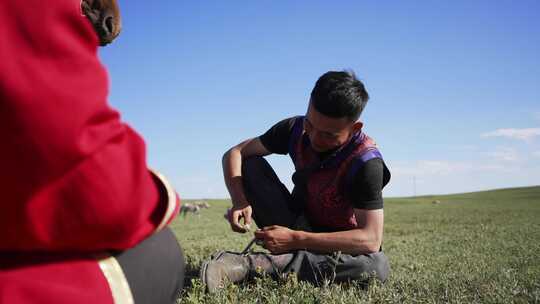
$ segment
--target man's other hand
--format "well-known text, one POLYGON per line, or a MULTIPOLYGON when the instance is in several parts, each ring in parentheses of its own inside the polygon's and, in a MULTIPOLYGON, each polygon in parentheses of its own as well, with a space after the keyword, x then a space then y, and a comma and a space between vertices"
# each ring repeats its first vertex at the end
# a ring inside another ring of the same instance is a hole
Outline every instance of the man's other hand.
POLYGON ((257 230, 254 234, 258 240, 262 240, 263 244, 262 246, 269 251, 274 254, 278 254, 288 252, 295 249, 296 241, 296 231, 280 226, 274 225, 272 226, 265 227, 261 230, 257 230))

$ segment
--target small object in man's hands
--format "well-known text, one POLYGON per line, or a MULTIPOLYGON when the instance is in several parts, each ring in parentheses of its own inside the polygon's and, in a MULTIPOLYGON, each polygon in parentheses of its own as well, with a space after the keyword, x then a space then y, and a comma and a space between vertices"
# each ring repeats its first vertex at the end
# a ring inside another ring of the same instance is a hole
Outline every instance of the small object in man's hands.
POLYGON ((247 254, 251 248, 254 244, 261 246, 265 243, 264 242, 262 239, 253 238, 250 242, 241 253, 242 254, 247 254))
POLYGON ((241 253, 242 254, 246 254, 250 250, 254 243, 256 243, 257 239, 255 238, 254 237, 241 253))
MULTIPOLYGON (((264 240, 262 239, 255 238, 255 243, 260 246, 263 246, 264 244, 264 240)), ((256 230, 258 232, 262 231, 260 228, 256 230)))
MULTIPOLYGON (((231 207, 230 209, 229 207, 223 216, 224 218, 224 219, 228 221, 230 217, 230 215, 232 211, 231 207)), ((249 232, 251 229, 251 225, 249 224, 245 224, 242 226, 246 232, 249 232)))

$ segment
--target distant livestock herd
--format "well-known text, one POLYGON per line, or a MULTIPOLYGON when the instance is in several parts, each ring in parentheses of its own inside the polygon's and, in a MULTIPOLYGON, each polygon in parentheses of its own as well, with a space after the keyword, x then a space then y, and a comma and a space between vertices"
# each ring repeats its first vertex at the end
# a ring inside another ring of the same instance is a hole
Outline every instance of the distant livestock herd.
POLYGON ((184 218, 185 218, 188 213, 192 213, 192 214, 200 216, 200 210, 204 208, 205 209, 210 208, 210 204, 204 201, 196 201, 192 203, 185 203, 181 205, 180 212, 184 218))

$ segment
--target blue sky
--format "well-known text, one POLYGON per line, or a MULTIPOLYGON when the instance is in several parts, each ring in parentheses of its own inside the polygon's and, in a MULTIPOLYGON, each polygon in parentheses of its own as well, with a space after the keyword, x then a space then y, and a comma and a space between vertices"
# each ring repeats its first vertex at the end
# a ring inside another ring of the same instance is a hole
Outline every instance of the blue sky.
MULTIPOLYGON (((111 81, 110 103, 121 111, 123 119, 137 129, 147 141, 149 165, 167 174, 183 198, 228 198, 221 171, 221 156, 228 148, 246 138, 258 136, 282 118, 305 113, 310 91, 319 76, 329 70, 353 69, 366 86, 371 98, 361 118, 369 135, 376 139, 393 176, 384 192, 385 196, 402 196, 450 193, 540 184, 540 1, 403 1, 396 4, 377 1, 153 1, 120 0, 124 31, 113 44, 100 50, 100 57, 109 70, 111 81)), ((270 161, 285 184, 291 185, 292 162, 285 156, 271 156, 270 161)))

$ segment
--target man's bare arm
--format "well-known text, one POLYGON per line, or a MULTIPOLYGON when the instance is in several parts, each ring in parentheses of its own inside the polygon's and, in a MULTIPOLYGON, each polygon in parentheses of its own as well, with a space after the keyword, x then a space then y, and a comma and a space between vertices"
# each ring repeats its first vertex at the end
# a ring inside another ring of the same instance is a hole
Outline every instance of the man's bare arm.
POLYGON ((326 253, 338 251, 350 254, 364 254, 378 252, 382 243, 384 216, 383 209, 369 210, 355 209, 355 215, 357 219, 358 228, 352 230, 327 233, 316 233, 301 231, 294 231, 284 227, 274 226, 264 228, 263 231, 255 233, 256 237, 264 240, 264 246, 273 253, 279 253, 301 249, 309 250, 326 253))
POLYGON ((243 216, 245 224, 251 224, 251 216, 252 212, 250 204, 245 195, 242 180, 242 160, 251 156, 263 156, 271 154, 264 146, 258 137, 256 138, 248 139, 230 149, 223 155, 222 162, 224 178, 226 186, 230 194, 233 206, 229 215, 229 220, 232 230, 238 232, 246 232, 245 226, 239 223, 239 219, 243 216))

